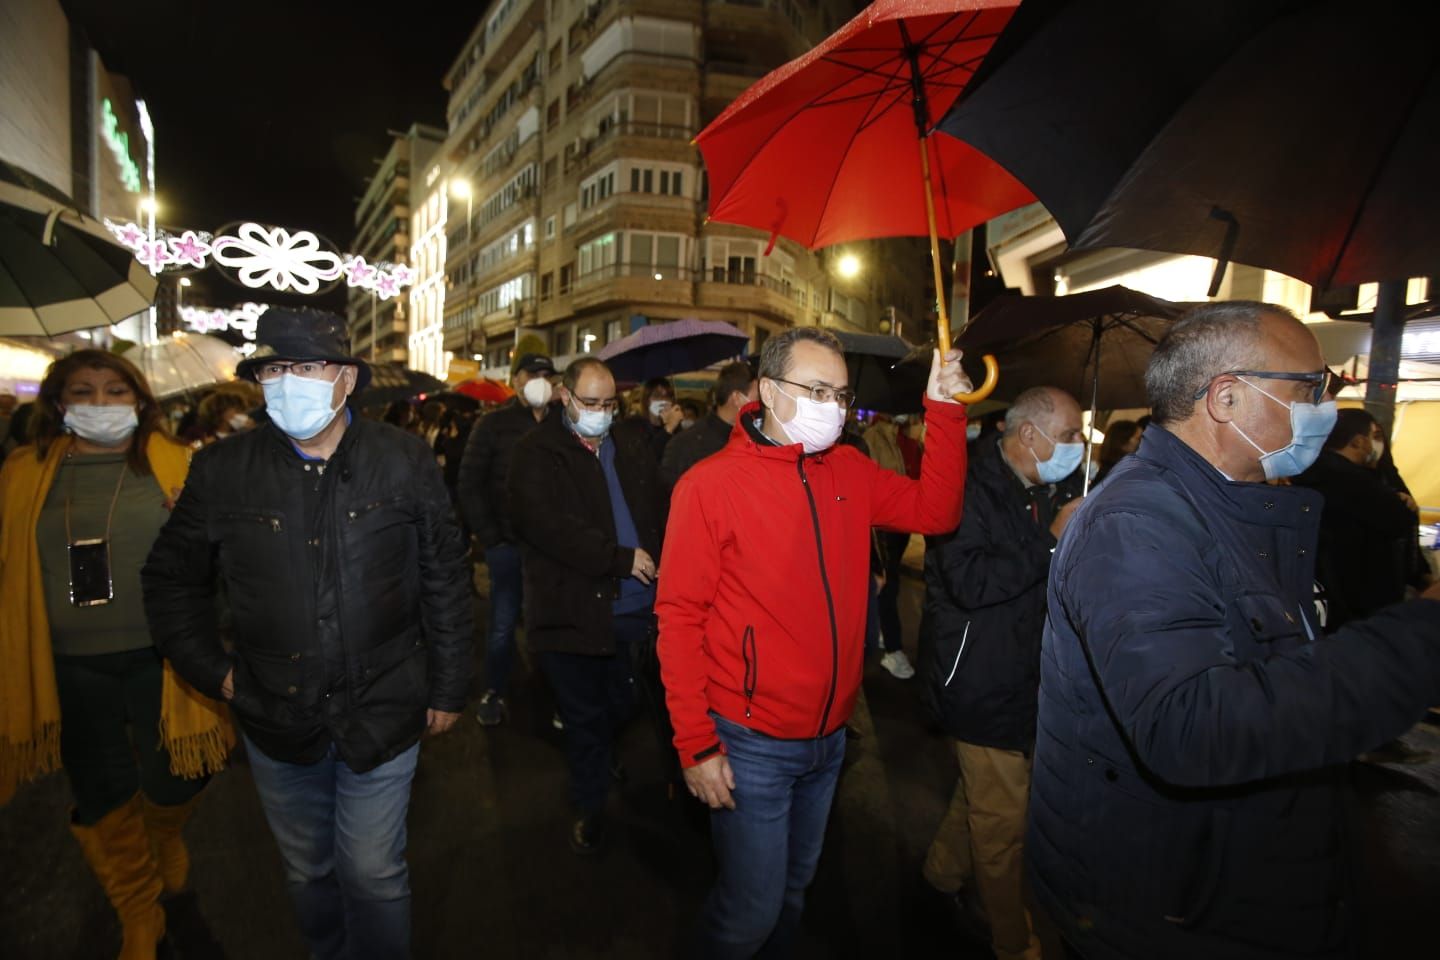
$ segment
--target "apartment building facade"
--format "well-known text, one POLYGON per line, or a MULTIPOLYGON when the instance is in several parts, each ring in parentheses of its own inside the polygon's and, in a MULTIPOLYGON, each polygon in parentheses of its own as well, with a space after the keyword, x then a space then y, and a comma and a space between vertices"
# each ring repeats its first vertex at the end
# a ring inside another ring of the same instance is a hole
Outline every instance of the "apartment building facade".
MULTIPOLYGON (((371 264, 412 265, 412 179, 430 166, 445 137, 445 131, 417 123, 404 132, 390 131, 391 145, 368 184, 355 213, 355 233, 350 250, 371 264)), ((404 291, 397 297, 381 298, 373 290, 351 287, 346 307, 352 349, 356 355, 377 362, 408 363, 411 329, 409 296, 404 291)))
MULTIPOLYGON (((894 304, 876 301, 880 274, 839 279, 833 269, 839 250, 812 252, 781 238, 767 254, 768 237, 755 230, 705 221, 706 182, 694 135, 757 79, 812 46, 846 21, 861 5, 850 2, 639 0, 500 0, 490 6, 447 75, 449 133, 441 153, 449 187, 442 347, 501 373, 521 335, 538 335, 557 358, 593 351, 647 323, 689 317, 726 320, 750 334, 756 349, 770 333, 793 324, 823 323, 847 329, 876 331, 894 304)), ((910 242, 873 241, 845 246, 863 264, 924 248, 910 242)), ((909 312, 923 310, 926 260, 902 275, 916 278, 904 298, 909 312)))

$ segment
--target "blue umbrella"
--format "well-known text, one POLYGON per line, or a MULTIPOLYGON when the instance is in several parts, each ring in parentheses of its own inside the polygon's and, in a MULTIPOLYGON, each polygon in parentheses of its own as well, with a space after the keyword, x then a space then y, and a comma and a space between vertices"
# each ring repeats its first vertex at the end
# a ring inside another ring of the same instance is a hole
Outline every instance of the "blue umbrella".
POLYGON ((685 319, 650 325, 607 345, 596 354, 609 365, 618 381, 637 382, 705 368, 715 363, 739 357, 744 353, 749 339, 747 334, 726 322, 685 319))

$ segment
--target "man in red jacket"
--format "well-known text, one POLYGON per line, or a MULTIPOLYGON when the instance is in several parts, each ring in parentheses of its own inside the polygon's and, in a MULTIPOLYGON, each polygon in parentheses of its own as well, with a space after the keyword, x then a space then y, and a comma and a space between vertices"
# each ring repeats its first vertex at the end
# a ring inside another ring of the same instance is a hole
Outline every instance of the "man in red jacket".
POLYGON ((928 441, 918 482, 881 468, 853 448, 836 445, 853 399, 840 343, 821 327, 796 327, 769 338, 762 351, 759 386, 761 405, 743 409, 727 447, 684 474, 674 492, 666 538, 667 554, 658 582, 659 654, 677 748, 689 790, 712 809, 712 835, 721 872, 702 912, 699 934, 707 957, 750 957, 761 949, 783 956, 799 924, 804 892, 813 876, 844 751, 844 732, 861 680, 871 527, 922 533, 945 533, 959 524, 965 469, 966 408, 949 397, 970 390, 956 352, 933 360, 927 393, 928 441))

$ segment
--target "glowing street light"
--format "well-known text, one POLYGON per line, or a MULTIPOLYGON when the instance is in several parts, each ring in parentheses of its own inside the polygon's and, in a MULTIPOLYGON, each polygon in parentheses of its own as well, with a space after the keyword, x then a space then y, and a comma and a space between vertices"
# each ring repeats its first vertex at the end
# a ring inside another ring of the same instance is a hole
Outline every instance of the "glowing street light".
POLYGON ((837 271, 840 277, 844 279, 853 279, 860 274, 862 267, 859 258, 852 254, 845 254, 839 260, 837 264, 837 271))
POLYGON ((153 216, 158 215, 159 207, 158 203, 154 197, 145 197, 140 202, 140 207, 143 213, 153 216))

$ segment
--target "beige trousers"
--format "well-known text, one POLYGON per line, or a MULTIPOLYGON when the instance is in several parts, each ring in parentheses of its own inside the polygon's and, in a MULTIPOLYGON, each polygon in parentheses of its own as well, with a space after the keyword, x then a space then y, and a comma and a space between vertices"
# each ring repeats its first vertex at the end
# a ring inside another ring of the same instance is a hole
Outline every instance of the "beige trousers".
POLYGON ((1023 845, 1030 781, 1030 758, 1018 751, 996 749, 955 741, 961 773, 947 813, 930 845, 923 872, 931 886, 951 894, 972 886, 977 891, 991 928, 992 946, 997 960, 1039 960, 1040 948, 1023 901, 1023 845))

